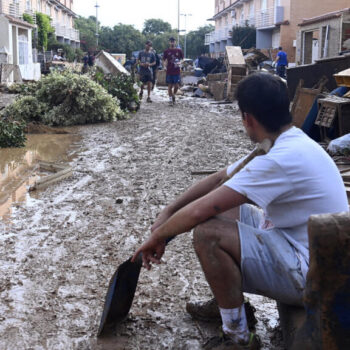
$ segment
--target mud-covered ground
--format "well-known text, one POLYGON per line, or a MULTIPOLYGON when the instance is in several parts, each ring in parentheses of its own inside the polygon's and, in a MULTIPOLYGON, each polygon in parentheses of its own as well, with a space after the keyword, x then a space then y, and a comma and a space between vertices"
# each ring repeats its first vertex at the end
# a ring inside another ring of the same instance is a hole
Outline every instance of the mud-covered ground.
MULTIPOLYGON (((166 204, 201 177, 191 175, 192 170, 220 169, 249 152, 253 146, 244 134, 237 107, 233 105, 211 105, 208 101, 184 98, 174 107, 169 107, 163 91, 159 91, 152 104, 143 103, 140 111, 129 120, 78 128, 82 137, 80 154, 70 163, 74 168, 74 176, 41 192, 38 199, 28 198, 27 204, 14 207, 10 224, 0 223, 0 349, 55 350, 84 349, 199 349, 206 338, 216 333, 220 325, 192 321, 185 311, 186 301, 209 298, 210 293, 192 247, 190 233, 180 236, 170 243, 164 257, 164 263, 150 272, 142 269, 133 305, 128 320, 117 329, 114 337, 97 341, 96 336, 109 279, 120 264, 131 256, 135 249, 149 234, 151 223, 166 204)), ((282 349, 275 303, 267 298, 247 295, 257 309, 258 326, 257 331, 263 341, 264 349, 282 349)))

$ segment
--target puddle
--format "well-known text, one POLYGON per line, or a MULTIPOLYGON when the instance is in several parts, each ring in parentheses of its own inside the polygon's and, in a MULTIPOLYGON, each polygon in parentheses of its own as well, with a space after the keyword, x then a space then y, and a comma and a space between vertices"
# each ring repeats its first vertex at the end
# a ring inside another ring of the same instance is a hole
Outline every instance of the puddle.
POLYGON ((27 140, 26 147, 22 148, 4 148, 0 149, 0 218, 9 224, 12 212, 12 206, 27 202, 30 197, 37 198, 37 192, 28 193, 29 186, 33 185, 40 176, 38 169, 38 162, 41 161, 59 163, 67 163, 73 160, 77 155, 80 144, 81 137, 76 134, 61 134, 57 135, 47 134, 41 134, 37 135, 27 135, 27 140))

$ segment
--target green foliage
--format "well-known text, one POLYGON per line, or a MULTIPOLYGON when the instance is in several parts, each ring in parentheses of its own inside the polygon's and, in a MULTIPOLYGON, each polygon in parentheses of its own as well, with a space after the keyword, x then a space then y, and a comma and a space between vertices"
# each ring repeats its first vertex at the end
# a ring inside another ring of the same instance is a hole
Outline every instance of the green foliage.
POLYGON ((75 20, 75 28, 79 30, 80 31, 80 35, 81 47, 83 51, 95 51, 97 50, 96 45, 96 17, 92 16, 88 18, 80 17, 76 19, 75 20))
POLYGON ((93 81, 90 77, 67 71, 61 73, 57 72, 53 72, 43 78, 37 85, 36 91, 22 89, 25 94, 32 92, 32 95, 26 96, 22 96, 13 103, 4 109, 1 114, 4 117, 10 117, 18 121, 38 121, 48 125, 59 126, 66 126, 92 123, 113 121, 117 119, 121 119, 126 116, 119 105, 119 100, 115 97, 111 96, 101 85, 93 81))
POLYGON ((252 26, 246 25, 247 26, 239 27, 234 27, 232 31, 232 40, 233 46, 241 46, 242 49, 249 49, 253 47, 256 47, 256 28, 252 26))
MULTIPOLYGON (((175 31, 171 31, 173 32, 168 32, 154 36, 150 36, 149 39, 152 40, 153 46, 157 53, 161 53, 169 47, 169 37, 173 37, 177 39, 177 32, 175 31)), ((182 48, 184 44, 184 38, 180 36, 180 44, 182 48)))
POLYGON ((189 32, 187 36, 187 58, 191 58, 193 59, 201 55, 201 54, 208 53, 209 51, 209 46, 204 45, 205 41, 205 35, 211 32, 215 29, 214 26, 210 25, 206 25, 206 26, 201 27, 194 31, 189 32))
POLYGON ((13 147, 23 147, 26 141, 26 137, 24 131, 25 127, 25 123, 21 121, 15 121, 11 119, 5 118, 0 118, 0 148, 13 147))
POLYGON ((163 19, 149 19, 144 22, 144 27, 142 33, 143 35, 147 36, 151 34, 156 35, 162 34, 167 32, 171 32, 172 30, 171 24, 162 20, 163 19))
POLYGON ((132 51, 136 51, 143 48, 146 40, 142 33, 136 29, 131 25, 120 24, 120 23, 112 28, 108 27, 102 27, 101 30, 99 44, 100 42, 100 48, 109 52, 116 53, 125 53, 130 58, 132 51))
POLYGON ((57 52, 59 49, 63 50, 64 56, 68 62, 74 62, 76 59, 79 63, 81 61, 84 55, 83 51, 79 48, 74 48, 67 44, 65 44, 58 42, 56 38, 54 36, 50 37, 49 36, 48 45, 48 50, 52 50, 57 52))
POLYGON ((23 14, 23 20, 31 24, 34 24, 34 21, 32 16, 28 14, 24 13, 23 14))
POLYGON ((121 74, 117 76, 110 75, 104 75, 104 73, 98 70, 94 74, 93 78, 109 92, 112 96, 117 97, 120 102, 120 106, 124 111, 128 110, 134 110, 139 108, 140 104, 138 94, 134 87, 134 82, 131 76, 125 74, 121 74))
POLYGON ((60 73, 54 72, 42 79, 42 84, 36 94, 39 101, 46 103, 48 112, 43 116, 43 123, 50 125, 60 125, 65 126, 101 122, 112 121, 123 118, 124 114, 120 108, 118 99, 114 98, 102 87, 87 76, 77 74, 69 72, 60 73))
POLYGON ((40 82, 36 82, 34 81, 32 82, 20 83, 16 83, 9 86, 8 88, 8 92, 14 94, 19 94, 27 96, 28 95, 34 95, 40 82))
POLYGON ((49 35, 54 33, 54 29, 51 25, 50 22, 50 18, 48 15, 38 12, 36 14, 38 30, 38 44, 39 48, 41 48, 45 51, 47 50, 48 46, 48 39, 49 35))
POLYGON ((46 106, 45 104, 40 102, 36 97, 32 96, 21 96, 13 103, 5 108, 2 112, 2 117, 9 118, 14 117, 18 121, 31 122, 33 121, 40 122, 45 112, 46 106))

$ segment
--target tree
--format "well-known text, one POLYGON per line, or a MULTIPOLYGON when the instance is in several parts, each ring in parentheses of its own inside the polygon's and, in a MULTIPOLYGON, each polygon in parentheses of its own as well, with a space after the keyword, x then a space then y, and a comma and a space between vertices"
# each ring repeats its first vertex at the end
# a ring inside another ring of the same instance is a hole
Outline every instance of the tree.
POLYGON ((144 22, 144 28, 142 32, 145 36, 147 36, 151 34, 156 35, 162 34, 167 32, 171 32, 172 30, 170 23, 166 22, 161 19, 149 19, 144 22))
POLYGON ((136 29, 131 25, 126 25, 120 23, 112 28, 108 27, 102 27, 100 37, 100 48, 107 51, 117 53, 125 53, 129 57, 133 51, 137 51, 143 49, 146 40, 140 31, 136 29))
POLYGON ((213 31, 214 30, 214 26, 210 25, 206 25, 206 26, 201 27, 194 31, 189 32, 187 36, 187 56, 190 58, 195 58, 199 56, 204 53, 208 53, 209 51, 209 46, 205 46, 205 35, 213 31))
POLYGON ((81 47, 84 51, 94 51, 97 49, 96 46, 96 17, 92 16, 88 18, 80 17, 75 20, 75 28, 80 31, 80 35, 81 47))
POLYGON ((48 41, 50 34, 52 36, 55 31, 53 27, 51 25, 51 20, 49 16, 45 14, 38 12, 36 14, 37 25, 38 27, 38 45, 41 50, 46 51, 48 46, 48 41))
POLYGON ((234 27, 232 31, 232 40, 233 46, 241 46, 242 49, 249 49, 253 47, 256 47, 256 28, 247 24, 246 26, 238 27, 234 27))
MULTIPOLYGON (((169 47, 169 38, 172 37, 177 38, 177 32, 175 31, 171 31, 173 32, 168 32, 161 34, 155 36, 148 39, 151 39, 153 44, 153 48, 158 52, 156 53, 161 53, 169 47)), ((183 47, 183 39, 184 38, 180 37, 180 46, 183 47)))

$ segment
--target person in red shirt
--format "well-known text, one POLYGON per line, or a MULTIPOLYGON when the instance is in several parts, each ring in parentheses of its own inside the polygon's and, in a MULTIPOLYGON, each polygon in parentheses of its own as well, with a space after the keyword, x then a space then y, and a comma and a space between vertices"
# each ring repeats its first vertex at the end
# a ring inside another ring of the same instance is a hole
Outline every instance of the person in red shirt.
POLYGON ((169 104, 174 106, 175 102, 175 96, 178 89, 181 81, 180 70, 180 64, 182 59, 184 58, 182 50, 176 47, 176 41, 172 36, 169 40, 169 48, 163 52, 163 59, 164 67, 166 67, 166 82, 168 85, 169 104))

